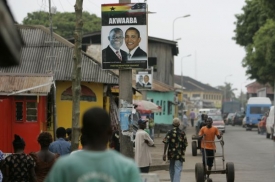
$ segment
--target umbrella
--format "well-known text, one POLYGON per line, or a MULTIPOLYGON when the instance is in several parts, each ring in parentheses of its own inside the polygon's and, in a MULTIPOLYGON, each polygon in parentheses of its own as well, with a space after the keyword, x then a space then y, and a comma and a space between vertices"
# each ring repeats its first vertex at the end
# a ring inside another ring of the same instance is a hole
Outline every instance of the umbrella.
POLYGON ((138 101, 136 101, 135 100, 134 105, 138 105, 137 106, 136 110, 140 112, 142 114, 148 114, 156 112, 162 112, 162 110, 161 106, 159 106, 154 103, 150 101, 142 100, 138 101))

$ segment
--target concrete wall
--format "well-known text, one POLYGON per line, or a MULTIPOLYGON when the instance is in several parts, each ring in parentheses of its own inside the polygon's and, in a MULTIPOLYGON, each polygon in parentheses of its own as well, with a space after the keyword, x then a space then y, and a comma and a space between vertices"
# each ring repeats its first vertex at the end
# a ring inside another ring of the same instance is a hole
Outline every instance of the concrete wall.
MULTIPOLYGON (((72 101, 70 100, 61 100, 61 96, 63 92, 67 89, 72 86, 72 82, 62 82, 58 81, 56 86, 57 86, 56 100, 57 104, 57 127, 62 127, 60 126, 67 128, 71 127, 72 123, 72 101)), ((103 108, 103 84, 99 83, 84 83, 84 82, 80 84, 86 86, 89 88, 95 93, 96 97, 96 101, 80 101, 80 126, 83 113, 89 108, 94 107, 99 107, 103 108)))

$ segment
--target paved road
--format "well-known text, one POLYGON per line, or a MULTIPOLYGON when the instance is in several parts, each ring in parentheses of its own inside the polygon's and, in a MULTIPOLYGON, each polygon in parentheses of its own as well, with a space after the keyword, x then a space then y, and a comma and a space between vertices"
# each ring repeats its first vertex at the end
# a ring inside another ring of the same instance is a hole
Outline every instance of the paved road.
MULTIPOLYGON (((275 172, 274 168, 275 160, 275 143, 271 140, 265 138, 265 135, 258 135, 256 130, 248 131, 239 126, 231 127, 233 126, 227 126, 226 131, 224 135, 225 147, 224 145, 225 153, 225 162, 233 162, 235 166, 235 182, 275 182, 275 172)), ((189 128, 187 132, 188 139, 189 145, 187 149, 186 156, 186 161, 184 164, 181 180, 183 182, 195 182, 195 178, 194 169, 195 164, 201 162, 201 155, 196 156, 192 156, 191 151, 191 141, 192 143, 191 135, 194 133, 192 128, 189 128)), ((157 160, 157 158, 161 158, 161 155, 163 151, 163 145, 160 139, 156 139, 156 148, 160 149, 152 149, 153 162, 165 164, 161 160, 157 160)), ((163 170, 159 170, 152 173, 156 173, 160 176, 160 181, 170 181, 169 177, 169 173, 167 169, 163 170)), ((214 182, 226 182, 226 174, 214 174, 210 176, 214 182)), ((222 163, 221 158, 217 158, 216 161, 217 167, 222 168, 222 163)), ((221 154, 221 148, 217 147, 217 154, 221 154)), ((163 136, 161 134, 160 138, 163 136)))

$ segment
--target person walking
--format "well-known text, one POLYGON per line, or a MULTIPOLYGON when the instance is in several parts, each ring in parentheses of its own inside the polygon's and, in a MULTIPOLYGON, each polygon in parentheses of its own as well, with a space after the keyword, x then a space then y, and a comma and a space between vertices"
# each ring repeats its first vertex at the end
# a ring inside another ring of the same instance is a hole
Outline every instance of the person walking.
POLYGON ((59 156, 59 154, 55 154, 49 151, 49 146, 50 144, 53 140, 52 135, 48 132, 42 132, 38 137, 38 139, 37 140, 40 145, 40 151, 30 153, 30 156, 34 159, 35 163, 35 171, 37 178, 37 182, 43 182, 48 173, 56 160, 59 156))
POLYGON ((3 182, 36 182, 36 176, 34 166, 35 168, 35 163, 31 156, 24 153, 25 145, 25 141, 20 136, 15 134, 14 137, 13 143, 14 153, 6 157, 2 166, 3 176, 3 182))
POLYGON ((178 118, 174 118, 173 121, 173 129, 167 132, 167 133, 164 139, 163 138, 164 148, 163 161, 166 161, 166 157, 168 156, 168 160, 170 160, 169 170, 171 182, 180 182, 181 175, 183 164, 184 161, 185 163, 185 154, 186 148, 188 145, 188 143, 185 132, 179 129, 180 123, 180 119, 178 118), (168 154, 167 151, 167 147, 168 149, 168 154))
POLYGON ((150 136, 153 141, 154 139, 154 129, 155 125, 154 120, 150 115, 147 115, 146 118, 148 119, 149 129, 150 136))
POLYGON ((207 171, 207 178, 210 179, 209 177, 213 165, 214 157, 207 157, 207 156, 214 156, 214 151, 215 153, 216 147, 214 141, 216 135, 219 140, 221 138, 223 133, 220 133, 218 129, 218 128, 212 126, 213 121, 212 118, 208 117, 206 121, 206 126, 203 126, 200 130, 199 135, 202 139, 201 141, 201 145, 202 159, 205 170, 206 172, 206 166, 208 166, 207 171), (206 157, 208 158, 206 159, 204 158, 206 157), (205 162, 206 161, 206 164, 205 162))
POLYGON ((56 131, 56 135, 58 139, 50 144, 49 149, 52 153, 57 153, 61 155, 62 156, 68 154, 70 154, 71 150, 71 143, 67 141, 66 140, 66 131, 64 127, 58 127, 56 131))
POLYGON ((83 115, 82 120, 82 125, 81 132, 85 139, 87 143, 83 146, 83 150, 74 155, 68 155, 60 157, 56 162, 52 168, 48 176, 46 177, 45 182, 74 182, 95 181, 130 182, 140 182, 141 178, 138 167, 133 160, 126 157, 119 153, 114 150, 107 149, 107 145, 112 133, 111 121, 109 116, 107 112, 101 108, 96 107, 87 110, 83 115))
POLYGON ((192 109, 189 115, 191 123, 191 126, 194 127, 194 121, 196 117, 195 112, 192 110, 194 109, 192 109))
POLYGON ((149 150, 149 146, 153 146, 154 144, 153 140, 151 138, 148 133, 144 130, 146 127, 147 120, 141 120, 141 118, 138 122, 139 128, 136 133, 135 142, 135 161, 140 169, 140 172, 143 173, 148 173, 149 171, 150 165, 152 164, 152 160, 151 155, 149 150))
POLYGON ((182 120, 182 122, 180 126, 180 129, 184 131, 185 133, 187 126, 188 128, 188 119, 186 115, 186 111, 183 111, 182 120))

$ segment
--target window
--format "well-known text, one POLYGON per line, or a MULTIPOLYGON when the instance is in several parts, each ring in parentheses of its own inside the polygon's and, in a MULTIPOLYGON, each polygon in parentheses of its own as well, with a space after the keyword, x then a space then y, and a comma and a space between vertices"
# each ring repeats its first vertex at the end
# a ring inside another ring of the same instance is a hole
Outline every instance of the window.
POLYGON ((166 113, 166 101, 163 101, 163 115, 167 114, 166 113))
MULTIPOLYGON (((156 105, 160 106, 159 105, 159 101, 156 101, 156 105)), ((158 115, 158 112, 155 114, 158 115)))
POLYGON ((38 111, 37 110, 37 97, 35 96, 16 96, 15 99, 15 121, 18 122, 37 122, 38 111))
POLYGON ((26 105, 26 121, 29 122, 36 122, 37 120, 37 103, 35 102, 27 102, 26 105))
POLYGON ((192 97, 195 98, 200 97, 200 94, 192 94, 192 97))
POLYGON ((172 102, 169 102, 168 100, 168 115, 171 115, 172 113, 172 102))
POLYGON ((23 120, 23 102, 16 102, 15 105, 16 109, 15 107, 16 121, 18 122, 22 122, 23 120))

